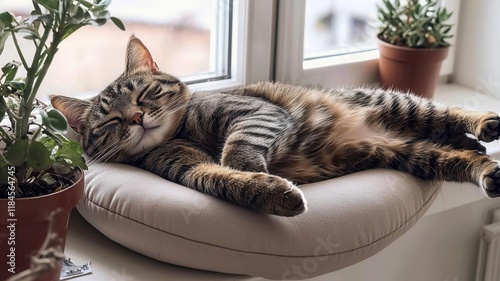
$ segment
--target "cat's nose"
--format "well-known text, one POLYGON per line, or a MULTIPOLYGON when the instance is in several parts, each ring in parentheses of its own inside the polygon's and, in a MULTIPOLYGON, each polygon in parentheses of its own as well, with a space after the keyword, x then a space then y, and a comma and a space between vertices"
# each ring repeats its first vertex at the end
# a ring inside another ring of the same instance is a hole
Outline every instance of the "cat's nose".
POLYGON ((130 120, 130 124, 142 125, 142 121, 144 113, 140 111, 134 114, 130 120))

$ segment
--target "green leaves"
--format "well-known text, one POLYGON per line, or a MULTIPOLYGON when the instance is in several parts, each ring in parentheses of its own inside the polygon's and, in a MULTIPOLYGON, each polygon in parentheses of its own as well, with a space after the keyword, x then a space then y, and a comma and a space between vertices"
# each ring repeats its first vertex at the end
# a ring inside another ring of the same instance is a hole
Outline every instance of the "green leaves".
POLYGON ((452 25, 444 23, 451 17, 452 13, 448 12, 445 7, 439 7, 437 0, 420 1, 418 0, 408 0, 405 5, 401 5, 400 1, 396 0, 382 0, 384 7, 377 5, 378 14, 378 18, 381 23, 378 36, 381 39, 392 44, 403 46, 418 48, 431 48, 446 47, 450 45, 446 40, 452 37, 451 33, 452 25))
POLYGON ((88 168, 85 162, 85 160, 82 156, 83 150, 79 142, 72 140, 66 140, 55 141, 52 137, 45 136, 40 139, 40 141, 51 152, 50 157, 52 161, 52 168, 62 168, 61 165, 67 166, 72 168, 75 167, 79 167, 86 170, 88 168))
POLYGON ((2 54, 7 41, 12 39, 20 62, 12 61, 1 68, 0 79, 0 120, 7 119, 0 127, 0 141, 5 144, 0 153, 0 174, 8 166, 15 166, 17 182, 20 183, 29 178, 32 172, 39 172, 40 177, 43 177, 44 171, 49 169, 55 172, 66 173, 74 167, 87 168, 85 160, 82 156, 83 151, 79 143, 68 139, 63 136, 67 129, 67 119, 57 110, 53 109, 47 110, 46 106, 36 100, 36 94, 62 41, 84 26, 91 25, 102 26, 111 20, 120 30, 126 30, 123 22, 117 18, 112 16, 108 10, 111 0, 32 0, 33 10, 27 18, 16 17, 10 12, 0 13, 0 54, 2 54), (27 77, 17 77, 19 68, 24 68, 27 77), (36 108, 41 117, 41 123, 32 110, 36 108), (32 44, 20 44, 22 39, 31 41, 32 44), (32 47, 27 51, 23 50, 25 45, 32 47))
POLYGON ((118 18, 114 17, 111 17, 112 22, 120 29, 123 31, 125 31, 125 26, 122 21, 118 18))
POLYGON ((125 31, 125 27, 123 23, 120 19, 115 17, 111 17, 111 21, 120 29, 123 31, 125 31))
POLYGON ((68 23, 61 29, 62 33, 62 38, 64 39, 80 28, 87 25, 95 25, 100 26, 106 24, 110 20, 119 28, 122 30, 126 30, 123 24, 119 19, 112 17, 110 13, 106 9, 109 5, 111 1, 109 0, 103 0, 97 1, 95 0, 91 3, 85 0, 81 0, 77 2, 70 1, 68 7, 67 6, 68 12, 67 17, 68 23))
POLYGON ((14 166, 18 167, 26 165, 34 172, 39 172, 47 170, 50 168, 59 169, 63 169, 63 166, 70 168, 79 167, 83 169, 88 169, 85 160, 82 156, 83 151, 80 144, 78 142, 71 140, 63 140, 58 142, 48 136, 44 136, 39 140, 16 139, 9 147, 8 151, 4 155, 0 157, 0 168, 8 166, 14 166))
POLYGON ((55 0, 33 0, 33 2, 34 2, 45 8, 50 11, 57 13, 59 12, 59 2, 61 1, 55 0))
POLYGON ((51 165, 53 161, 50 156, 50 151, 40 142, 36 141, 32 141, 28 148, 28 156, 27 160, 28 166, 32 168, 35 171, 40 171, 48 169, 51 165))
POLYGON ((19 91, 23 91, 25 89, 26 85, 25 81, 21 78, 22 79, 18 79, 11 81, 9 81, 8 84, 13 90, 19 91))
POLYGON ((9 147, 9 148, 6 154, 5 153, 5 158, 10 165, 15 166, 19 166, 23 164, 27 159, 28 151, 29 141, 25 139, 16 139, 9 147))
POLYGON ((86 166, 85 160, 82 156, 83 150, 80 143, 72 140, 68 140, 68 141, 63 143, 63 145, 59 148, 54 156, 54 160, 59 161, 66 161, 70 166, 75 167, 79 167, 85 170, 89 168, 86 166))
POLYGON ((79 142, 66 139, 60 135, 65 132, 67 128, 67 123, 66 119, 62 113, 54 108, 48 111, 40 111, 42 118, 42 123, 47 131, 48 136, 43 136, 40 141, 51 153, 50 155, 51 163, 59 163, 55 165, 60 168, 62 161, 71 167, 79 167, 83 169, 87 169, 85 160, 82 156, 83 150, 79 142))
POLYGON ((3 80, 5 77, 5 83, 8 83, 12 81, 16 78, 16 76, 18 69, 21 64, 22 63, 15 61, 14 61, 7 63, 5 66, 1 68, 2 74, 0 77, 0 80, 3 80))
POLYGON ((42 123, 46 129, 50 130, 54 133, 65 133, 67 129, 68 124, 66 119, 62 113, 58 110, 56 109, 52 109, 48 111, 41 110, 40 112, 42 119, 42 123))
POLYGON ((4 12, 0 14, 0 55, 1 55, 4 49, 5 44, 10 35, 10 33, 6 29, 11 27, 14 20, 14 18, 12 14, 8 12, 4 12))
POLYGON ((48 149, 41 143, 37 141, 30 141, 26 139, 16 139, 13 144, 11 144, 5 156, 6 164, 13 166, 20 166, 26 163, 30 167, 35 171, 40 171, 49 168, 52 162, 50 158, 50 153, 48 149))

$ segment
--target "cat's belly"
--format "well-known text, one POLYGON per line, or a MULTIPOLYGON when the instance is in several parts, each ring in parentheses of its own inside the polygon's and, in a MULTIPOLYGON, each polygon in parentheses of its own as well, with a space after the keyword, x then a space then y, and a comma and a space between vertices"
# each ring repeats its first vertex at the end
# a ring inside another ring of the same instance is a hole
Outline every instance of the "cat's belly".
POLYGON ((301 184, 320 181, 344 175, 350 172, 345 170, 343 163, 339 163, 338 159, 344 159, 341 161, 349 161, 350 152, 345 149, 362 142, 376 142, 380 143, 389 142, 396 137, 381 126, 367 124, 363 118, 356 120, 346 118, 343 120, 338 120, 333 129, 327 137, 318 135, 316 139, 312 138, 303 141, 299 147, 286 152, 287 157, 280 157, 279 161, 273 162, 268 166, 269 172, 291 180, 298 184, 301 184))
POLYGON ((339 134, 339 141, 343 143, 354 142, 366 140, 381 139, 392 139, 396 136, 394 134, 386 130, 380 125, 369 125, 364 122, 360 122, 351 124, 350 128, 344 131, 339 134))

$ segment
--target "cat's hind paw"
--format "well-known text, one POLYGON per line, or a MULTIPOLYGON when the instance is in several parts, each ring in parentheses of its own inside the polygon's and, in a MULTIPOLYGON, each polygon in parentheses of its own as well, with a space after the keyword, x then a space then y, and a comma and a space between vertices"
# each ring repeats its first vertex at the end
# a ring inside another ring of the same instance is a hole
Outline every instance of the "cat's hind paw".
POLYGON ((497 162, 495 166, 485 173, 482 178, 481 185, 481 186, 488 197, 492 198, 499 197, 500 195, 500 162, 497 162))
POLYGON ((500 135, 500 118, 496 113, 492 113, 485 116, 486 117, 481 120, 479 127, 480 131, 477 137, 481 140, 486 142, 490 142, 499 139, 500 135))

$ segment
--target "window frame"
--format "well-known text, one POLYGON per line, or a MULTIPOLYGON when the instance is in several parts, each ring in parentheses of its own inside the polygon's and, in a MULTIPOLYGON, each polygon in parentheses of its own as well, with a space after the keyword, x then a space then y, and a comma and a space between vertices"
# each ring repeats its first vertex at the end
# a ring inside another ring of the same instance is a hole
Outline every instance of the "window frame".
POLYGON ((260 81, 267 81, 273 78, 275 20, 275 12, 277 8, 277 0, 233 0, 232 14, 231 47, 229 73, 226 79, 190 84, 189 88, 194 91, 199 90, 215 90, 233 88, 260 81))
MULTIPOLYGON (((217 77, 213 79, 199 79, 204 82, 189 83, 187 86, 192 91, 204 91, 228 89, 238 87, 255 82, 273 80, 274 72, 274 61, 276 22, 277 0, 233 0, 230 45, 231 52, 229 60, 229 72, 224 80, 217 77)), ((91 92, 85 92, 75 95, 76 98, 88 99, 93 97, 98 94, 99 88, 91 92)), ((43 96, 41 100, 48 103, 48 96, 43 96)))

